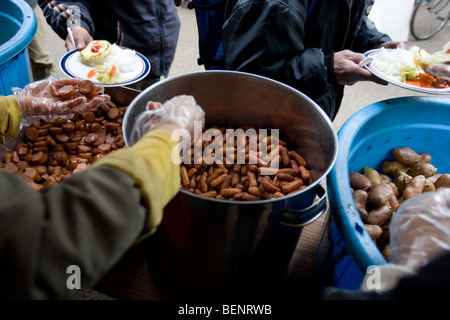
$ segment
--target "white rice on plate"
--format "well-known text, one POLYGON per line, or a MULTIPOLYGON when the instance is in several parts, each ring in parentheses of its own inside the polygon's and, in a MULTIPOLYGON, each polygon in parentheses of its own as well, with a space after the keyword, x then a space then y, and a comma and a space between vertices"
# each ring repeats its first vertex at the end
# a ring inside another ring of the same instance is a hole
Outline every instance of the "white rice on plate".
POLYGON ((382 47, 378 52, 378 54, 374 56, 374 60, 370 63, 374 68, 385 75, 398 78, 401 78, 401 72, 402 68, 409 67, 416 68, 414 60, 414 52, 420 48, 413 46, 409 50, 398 48, 392 50, 388 50, 382 47))
POLYGON ((105 59, 103 65, 113 66, 112 65, 116 66, 118 72, 123 73, 133 72, 135 70, 140 67, 138 58, 134 50, 130 49, 123 49, 116 45, 117 44, 112 44, 112 49, 105 59))

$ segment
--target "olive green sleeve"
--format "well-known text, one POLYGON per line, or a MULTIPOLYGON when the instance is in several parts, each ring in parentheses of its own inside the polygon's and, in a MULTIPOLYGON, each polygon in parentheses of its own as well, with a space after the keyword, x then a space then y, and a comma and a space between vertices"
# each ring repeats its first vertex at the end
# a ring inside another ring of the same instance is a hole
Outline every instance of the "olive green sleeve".
POLYGON ((163 208, 179 189, 179 167, 170 160, 170 153, 175 144, 171 142, 169 133, 155 131, 143 137, 142 142, 130 148, 110 153, 91 167, 65 180, 51 186, 42 192, 34 191, 23 178, 18 175, 0 171, 0 299, 72 299, 79 298, 85 290, 93 286, 123 255, 136 241, 139 237, 147 236, 161 222, 163 208), (80 272, 81 289, 68 287, 69 278, 72 274, 67 269, 72 266, 78 267, 80 272))
POLYGON ((21 118, 21 110, 16 98, 12 95, 9 96, 0 96, 0 144, 4 144, 6 140, 6 137, 10 137, 15 138, 18 134, 20 128, 21 118))
POLYGON ((79 298, 85 290, 93 286, 122 256, 132 245, 143 230, 147 209, 141 197, 139 189, 132 178, 117 170, 104 166, 85 170, 60 183, 51 186, 44 192, 40 193, 31 188, 23 178, 17 175, 0 171, 0 258, 0 299, 66 299, 79 298), (66 272, 69 266, 78 266, 80 271, 80 289, 67 288, 67 281, 70 275, 66 272))
POLYGON ((123 149, 111 153, 106 157, 96 162, 94 166, 107 165, 120 170, 131 176, 139 187, 141 191, 143 198, 149 206, 149 211, 143 235, 138 241, 153 233, 162 220, 163 210, 165 206, 175 195, 179 190, 181 182, 179 164, 172 161, 172 155, 179 155, 178 143, 171 140, 171 135, 168 131, 162 130, 155 130, 148 133, 129 149, 123 149))

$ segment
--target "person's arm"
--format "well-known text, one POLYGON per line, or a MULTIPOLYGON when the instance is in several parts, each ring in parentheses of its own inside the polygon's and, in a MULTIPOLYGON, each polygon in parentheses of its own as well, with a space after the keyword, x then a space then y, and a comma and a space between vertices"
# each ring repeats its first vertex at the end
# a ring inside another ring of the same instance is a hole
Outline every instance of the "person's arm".
POLYGON ((15 138, 18 134, 20 126, 21 118, 21 110, 19 104, 16 99, 14 95, 8 96, 0 96, 0 144, 4 144, 6 142, 6 138, 15 138))
MULTIPOLYGON (((368 17, 370 10, 369 10, 373 4, 374 0, 370 0, 366 6, 364 12, 360 13, 362 14, 361 26, 357 29, 357 34, 352 44, 351 49, 356 52, 363 53, 371 49, 379 48, 382 44, 388 42, 392 42, 390 36, 379 31, 376 26, 368 17)), ((399 46, 401 42, 397 42, 399 46)))
MULTIPOLYGON (((0 144, 4 144, 7 138, 15 138, 18 134, 22 120, 30 117, 43 118, 84 112, 101 105, 109 101, 110 96, 106 94, 96 94, 89 98, 83 95, 78 95, 72 99, 66 100, 62 99, 59 94, 59 89, 67 85, 77 87, 81 80, 76 78, 66 79, 61 79, 51 76, 51 77, 28 84, 22 89, 14 88, 14 95, 6 96, 0 96, 0 144)), ((96 85, 96 92, 103 92, 103 87, 100 85, 96 85)))
POLYGON ((60 38, 65 40, 68 51, 74 49, 68 36, 67 27, 68 27, 67 20, 72 18, 73 22, 71 24, 73 31, 76 44, 80 43, 80 50, 83 42, 83 47, 92 40, 91 34, 92 36, 95 31, 95 27, 89 12, 89 5, 86 1, 62 0, 38 0, 38 2, 48 23, 59 36, 60 38))
POLYGON ((0 258, 1 262, 0 267, 0 298, 39 299, 68 299, 77 298, 103 276, 138 239, 151 233, 161 221, 163 208, 178 191, 180 183, 179 166, 171 161, 171 150, 177 147, 177 142, 171 140, 170 132, 163 130, 156 130, 149 133, 131 148, 112 152, 100 160, 92 167, 50 187, 42 193, 35 191, 19 176, 0 171, 0 258), (70 266, 80 267, 81 290, 68 288, 67 283, 72 284, 70 266))
POLYGON ((448 276, 448 268, 450 264, 450 188, 440 187, 434 192, 427 192, 405 200, 392 218, 390 224, 391 231, 389 241, 391 247, 392 257, 388 264, 376 266, 369 266, 362 282, 360 290, 352 291, 331 287, 324 289, 323 299, 400 299, 442 297, 447 297, 450 280, 448 276))
POLYGON ((78 298, 107 272, 130 247, 153 233, 162 220, 164 206, 175 196, 180 186, 179 161, 171 156, 179 157, 178 141, 172 141, 172 133, 186 129, 192 137, 195 132, 194 125, 197 121, 204 125, 204 112, 189 95, 174 98, 163 104, 157 118, 152 116, 155 107, 143 113, 140 119, 142 125, 151 124, 149 129, 131 147, 114 151, 97 160, 91 167, 39 192, 35 190, 20 176, 0 171, 0 284, 0 298, 17 299, 61 299, 78 298), (77 283, 76 278, 80 281, 79 289, 73 288, 77 283))

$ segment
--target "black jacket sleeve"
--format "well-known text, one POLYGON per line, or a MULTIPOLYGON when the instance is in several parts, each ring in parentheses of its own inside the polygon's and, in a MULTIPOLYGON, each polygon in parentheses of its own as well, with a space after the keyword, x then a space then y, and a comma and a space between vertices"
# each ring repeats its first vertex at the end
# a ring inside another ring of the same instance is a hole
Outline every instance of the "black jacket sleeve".
POLYGON ((230 14, 223 27, 223 41, 224 53, 228 69, 259 74, 288 84, 302 91, 313 99, 318 99, 329 90, 328 81, 329 69, 332 65, 332 55, 325 56, 320 48, 305 48, 303 41, 305 36, 304 26, 306 18, 306 10, 308 1, 282 1, 274 0, 268 1, 248 2, 242 5, 237 5, 232 10, 228 8, 230 14))
POLYGON ((62 0, 38 0, 38 2, 48 23, 61 39, 66 39, 67 35, 67 19, 70 17, 75 17, 80 26, 84 27, 88 31, 91 36, 95 33, 95 28, 89 12, 89 5, 86 1, 62 0))
POLYGON ((369 19, 367 15, 364 15, 362 18, 360 27, 357 29, 358 31, 354 39, 352 47, 352 51, 363 53, 371 49, 378 48, 382 43, 393 40, 388 36, 389 35, 379 32, 374 23, 369 19))

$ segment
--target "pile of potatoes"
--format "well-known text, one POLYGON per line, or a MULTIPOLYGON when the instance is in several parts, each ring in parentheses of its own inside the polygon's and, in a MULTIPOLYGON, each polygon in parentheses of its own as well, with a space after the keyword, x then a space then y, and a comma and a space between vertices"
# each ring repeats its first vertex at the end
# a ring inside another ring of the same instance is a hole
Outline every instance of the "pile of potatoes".
POLYGON ((425 192, 434 192, 437 188, 444 187, 450 187, 450 173, 437 174, 437 168, 431 163, 432 157, 427 153, 419 154, 411 148, 403 147, 392 149, 392 155, 395 160, 387 160, 382 163, 381 172, 369 167, 364 167, 363 173, 355 172, 351 172, 349 176, 354 202, 366 229, 388 262, 391 258, 389 242, 390 225, 390 220, 401 204, 405 200, 425 192))

